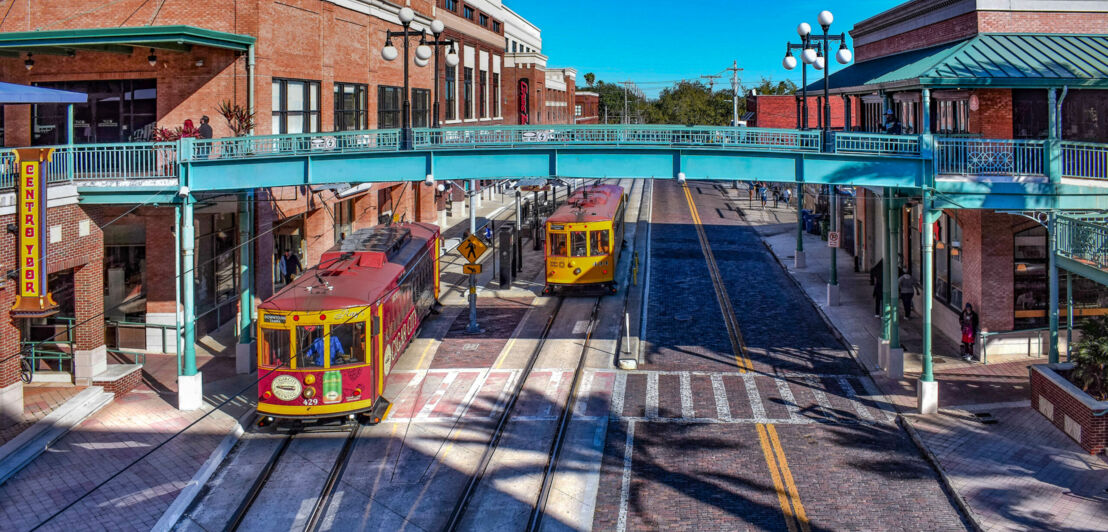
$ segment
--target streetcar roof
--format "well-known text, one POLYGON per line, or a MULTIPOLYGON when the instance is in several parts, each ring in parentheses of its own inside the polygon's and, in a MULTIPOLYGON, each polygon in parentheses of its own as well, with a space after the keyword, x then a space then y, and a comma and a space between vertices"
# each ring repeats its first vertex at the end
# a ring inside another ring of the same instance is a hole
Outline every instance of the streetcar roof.
POLYGON ((566 204, 559 208, 547 219, 547 223, 579 223, 605 221, 610 221, 616 214, 624 189, 617 185, 587 185, 579 188, 573 192, 566 204))
POLYGON ((438 228, 432 224, 416 223, 405 223, 388 226, 382 225, 357 231, 323 255, 320 263, 305 271, 291 283, 260 305, 260 309, 293 312, 315 312, 371 305, 392 290, 406 270, 420 256, 431 240, 437 238, 438 228))

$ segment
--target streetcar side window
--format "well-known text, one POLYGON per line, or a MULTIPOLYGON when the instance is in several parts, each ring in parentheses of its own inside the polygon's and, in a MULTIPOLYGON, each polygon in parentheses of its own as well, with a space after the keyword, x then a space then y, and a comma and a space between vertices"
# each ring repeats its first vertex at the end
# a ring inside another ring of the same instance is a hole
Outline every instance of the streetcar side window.
POLYGON ((288 362, 290 354, 290 331, 287 329, 276 329, 262 328, 262 335, 263 344, 262 351, 262 364, 268 366, 278 366, 288 362))
POLYGON ((324 367, 323 354, 325 350, 324 341, 324 331, 322 326, 310 325, 297 327, 297 337, 296 368, 324 367))
POLYGON ((330 346, 333 356, 331 367, 343 365, 361 364, 366 361, 365 347, 366 343, 365 322, 349 322, 330 326, 330 346))
POLYGON ((549 233, 549 237, 550 247, 549 254, 553 256, 567 256, 567 235, 564 233, 549 233))
POLYGON ((588 256, 586 244, 586 231, 570 231, 571 256, 578 257, 588 256))
POLYGON ((592 255, 607 255, 610 251, 610 234, 608 230, 590 231, 590 244, 592 252, 592 255))

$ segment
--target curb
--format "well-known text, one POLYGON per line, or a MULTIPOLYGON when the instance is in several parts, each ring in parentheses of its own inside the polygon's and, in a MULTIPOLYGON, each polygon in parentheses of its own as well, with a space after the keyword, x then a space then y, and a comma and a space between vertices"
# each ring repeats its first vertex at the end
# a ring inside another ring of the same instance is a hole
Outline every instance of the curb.
POLYGON ((186 512, 198 498, 204 487, 245 432, 244 427, 256 413, 251 408, 236 420, 234 425, 169 506, 151 530, 170 530, 176 527, 186 512))
POLYGON ((981 532, 984 528, 979 518, 965 499, 958 492, 939 461, 924 443, 918 432, 905 415, 899 413, 896 420, 902 426, 925 459, 939 475, 940 479, 949 498, 951 498, 966 517, 976 531, 981 532))
POLYGON ((0 447, 0 485, 4 484, 70 431, 94 415, 114 400, 114 396, 106 392, 99 386, 89 386, 57 407, 49 414, 42 418, 0 447))

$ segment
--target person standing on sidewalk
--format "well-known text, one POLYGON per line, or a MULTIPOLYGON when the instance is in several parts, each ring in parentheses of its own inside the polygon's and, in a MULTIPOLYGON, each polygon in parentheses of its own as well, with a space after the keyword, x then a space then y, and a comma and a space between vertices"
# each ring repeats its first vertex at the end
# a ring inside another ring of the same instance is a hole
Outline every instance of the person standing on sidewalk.
POLYGON ((977 314, 970 303, 966 303, 964 309, 959 318, 962 336, 962 342, 961 347, 963 360, 968 362, 973 360, 974 345, 979 323, 977 314))
POLYGON ((785 187, 783 192, 784 202, 787 209, 790 205, 791 195, 791 190, 789 187, 785 187))
POLYGON ((760 186, 759 191, 761 203, 762 208, 765 209, 767 205, 767 187, 763 182, 760 186))
MULTIPOLYGON (((872 275, 872 269, 871 271, 871 279, 875 279, 873 291, 874 303, 874 317, 881 317, 882 312, 883 292, 883 275, 878 274, 875 278, 872 275)), ((876 270, 880 267, 880 261, 878 266, 874 266, 876 270)))
POLYGON ((918 289, 915 285, 914 280, 909 273, 902 269, 901 274, 898 280, 898 287, 900 298, 904 308, 904 318, 909 319, 912 317, 913 303, 912 304, 913 296, 918 293, 918 289))

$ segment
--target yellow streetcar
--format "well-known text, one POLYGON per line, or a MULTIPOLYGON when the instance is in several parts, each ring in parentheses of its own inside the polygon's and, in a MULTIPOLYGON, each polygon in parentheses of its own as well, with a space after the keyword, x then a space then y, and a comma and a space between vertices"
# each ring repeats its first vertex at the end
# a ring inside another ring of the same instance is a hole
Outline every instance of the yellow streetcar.
POLYGON ((566 204, 555 211, 545 222, 546 245, 545 249, 546 279, 543 294, 552 294, 556 289, 568 287, 602 287, 614 294, 618 288, 615 275, 624 236, 624 216, 626 201, 623 188, 615 185, 593 185, 579 188, 571 195, 566 204))

